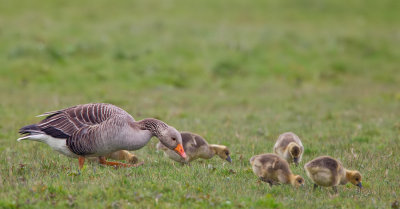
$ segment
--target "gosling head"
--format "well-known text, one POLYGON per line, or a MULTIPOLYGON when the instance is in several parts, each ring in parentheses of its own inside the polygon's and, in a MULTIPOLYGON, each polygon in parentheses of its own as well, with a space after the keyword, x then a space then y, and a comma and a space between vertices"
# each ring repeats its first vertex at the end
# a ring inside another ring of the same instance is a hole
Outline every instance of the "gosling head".
POLYGON ((347 171, 346 173, 346 177, 348 181, 352 183, 353 185, 358 186, 361 190, 362 186, 362 177, 359 171, 347 171))
POLYGON ((181 135, 174 127, 168 126, 168 127, 161 131, 160 132, 158 136, 157 136, 162 144, 169 149, 173 150, 182 157, 185 158, 186 158, 186 154, 182 145, 182 139, 181 135))
POLYGON ((138 158, 134 155, 131 156, 130 155, 127 161, 132 164, 136 164, 138 162, 138 158))
POLYGON ((293 160, 297 167, 298 166, 300 157, 301 154, 299 145, 297 145, 297 144, 293 142, 288 145, 289 152, 291 156, 293 159, 293 160))
POLYGON ((299 175, 293 175, 292 179, 291 177, 291 182, 289 182, 293 185, 291 186, 298 187, 303 186, 304 184, 304 179, 299 175))
POLYGON ((222 145, 213 145, 214 149, 216 153, 220 158, 225 160, 231 163, 232 161, 230 156, 230 152, 229 150, 226 146, 222 145))

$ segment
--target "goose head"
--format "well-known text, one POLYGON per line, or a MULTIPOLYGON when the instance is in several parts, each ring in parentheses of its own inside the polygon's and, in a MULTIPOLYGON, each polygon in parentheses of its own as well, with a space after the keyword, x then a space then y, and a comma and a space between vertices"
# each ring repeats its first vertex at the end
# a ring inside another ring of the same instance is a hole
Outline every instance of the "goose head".
POLYGON ((185 158, 186 158, 186 154, 182 145, 182 139, 181 134, 173 127, 169 126, 164 129, 165 130, 160 131, 159 135, 157 136, 162 144, 169 149, 173 150, 182 157, 185 158))
POLYGON ((148 118, 137 122, 136 124, 138 125, 140 129, 149 131, 152 135, 152 136, 156 136, 160 141, 162 145, 163 145, 167 148, 174 151, 179 155, 185 159, 186 158, 186 154, 182 145, 182 139, 181 135, 174 127, 170 126, 163 122, 159 120, 152 118, 148 118))

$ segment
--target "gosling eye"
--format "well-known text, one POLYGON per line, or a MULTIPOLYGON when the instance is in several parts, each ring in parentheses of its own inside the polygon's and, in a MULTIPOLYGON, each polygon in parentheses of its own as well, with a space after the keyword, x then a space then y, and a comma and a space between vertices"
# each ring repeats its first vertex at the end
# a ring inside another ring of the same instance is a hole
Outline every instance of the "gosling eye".
POLYGON ((224 152, 226 153, 224 154, 229 155, 229 152, 227 151, 224 152))
POLYGON ((297 180, 299 181, 297 182, 301 184, 302 182, 302 180, 297 180))
POLYGON ((356 181, 359 181, 359 178, 355 178, 356 181))

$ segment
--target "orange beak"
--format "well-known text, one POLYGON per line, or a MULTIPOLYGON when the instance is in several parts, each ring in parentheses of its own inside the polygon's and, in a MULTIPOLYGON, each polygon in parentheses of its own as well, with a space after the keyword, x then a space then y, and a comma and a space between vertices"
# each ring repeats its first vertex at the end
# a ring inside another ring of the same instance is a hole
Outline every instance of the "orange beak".
POLYGON ((186 158, 186 154, 184 150, 182 145, 180 144, 179 143, 175 149, 174 149, 178 154, 184 158, 186 158))

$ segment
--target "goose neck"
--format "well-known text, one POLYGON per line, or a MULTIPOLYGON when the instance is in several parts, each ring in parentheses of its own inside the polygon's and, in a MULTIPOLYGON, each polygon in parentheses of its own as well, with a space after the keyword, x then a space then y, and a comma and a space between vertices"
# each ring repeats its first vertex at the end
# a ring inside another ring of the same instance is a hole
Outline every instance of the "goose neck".
POLYGON ((152 135, 157 137, 161 136, 163 130, 167 129, 168 127, 168 125, 161 121, 153 118, 147 118, 137 122, 137 125, 138 123, 140 129, 150 131, 152 135))

